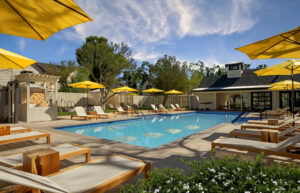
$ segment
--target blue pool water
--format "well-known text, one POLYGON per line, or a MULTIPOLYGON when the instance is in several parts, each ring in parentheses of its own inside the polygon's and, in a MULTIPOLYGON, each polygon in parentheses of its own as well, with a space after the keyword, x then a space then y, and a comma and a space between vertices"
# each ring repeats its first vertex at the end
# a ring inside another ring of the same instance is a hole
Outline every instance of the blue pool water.
POLYGON ((195 113, 190 113, 174 115, 163 115, 147 116, 146 119, 138 119, 123 121, 119 121, 103 123, 57 128, 63 130, 79 134, 86 135, 111 140, 127 143, 148 148, 154 148, 198 132, 222 123, 230 123, 239 115, 238 113, 202 112, 195 113))

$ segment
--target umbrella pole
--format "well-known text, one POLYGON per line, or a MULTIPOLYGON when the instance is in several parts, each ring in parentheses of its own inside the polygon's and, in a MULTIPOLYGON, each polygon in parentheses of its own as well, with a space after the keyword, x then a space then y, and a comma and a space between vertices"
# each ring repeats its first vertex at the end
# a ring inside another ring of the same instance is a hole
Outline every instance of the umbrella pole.
POLYGON ((293 66, 292 68, 292 72, 291 70, 292 74, 291 72, 292 86, 292 94, 291 92, 292 96, 292 115, 294 120, 294 83, 293 70, 293 66))

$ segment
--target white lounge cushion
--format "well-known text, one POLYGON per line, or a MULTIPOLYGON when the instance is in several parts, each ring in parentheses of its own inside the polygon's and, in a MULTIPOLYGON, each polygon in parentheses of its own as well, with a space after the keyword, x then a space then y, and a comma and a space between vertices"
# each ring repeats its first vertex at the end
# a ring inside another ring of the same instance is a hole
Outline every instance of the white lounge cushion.
POLYGON ((78 193, 85 192, 90 189, 113 178, 121 175, 133 169, 140 167, 144 163, 137 161, 132 160, 117 155, 113 155, 102 160, 86 164, 85 165, 56 175, 48 178, 63 187, 70 193, 78 193))
POLYGON ((103 110, 101 106, 94 106, 94 108, 97 114, 106 114, 103 110))
POLYGON ((46 134, 41 132, 36 131, 32 131, 32 132, 21 133, 15 134, 10 135, 0 136, 0 142, 3 141, 15 139, 26 137, 34 136, 44 134, 46 134))

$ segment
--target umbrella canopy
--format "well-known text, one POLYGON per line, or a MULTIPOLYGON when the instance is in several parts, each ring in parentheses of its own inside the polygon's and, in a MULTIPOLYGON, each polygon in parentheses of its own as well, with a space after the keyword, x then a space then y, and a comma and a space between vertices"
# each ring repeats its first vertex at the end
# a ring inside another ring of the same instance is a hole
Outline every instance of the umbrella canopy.
POLYGON ((258 59, 279 58, 299 58, 300 54, 300 27, 291 30, 271 37, 251 44, 238 48, 235 49, 239 51, 240 51, 248 55, 250 59, 258 59))
POLYGON ((292 82, 291 80, 286 80, 278 82, 277 82, 269 85, 272 87, 268 89, 273 90, 292 90, 292 86, 294 83, 294 88, 300 88, 300 82, 295 82, 297 81, 292 82))
POLYGON ((164 91, 159 89, 153 88, 145 90, 141 91, 143 92, 156 93, 164 92, 164 91))
POLYGON ((164 93, 165 94, 183 94, 183 92, 175 90, 171 90, 164 93))
POLYGON ((92 21, 92 20, 74 1, 70 0, 41 0, 37 1, 27 0, 0 0, 0 11, 2 16, 0 18, 0 33, 2 33, 19 36, 41 40, 46 40, 50 36, 55 33, 65 28, 78 24, 85 22, 92 21))
POLYGON ((258 76, 273 75, 286 75, 299 74, 300 72, 300 60, 288 60, 284 62, 270 67, 255 71, 255 72, 258 76))
POLYGON ((127 86, 122 86, 124 87, 120 87, 118 88, 112 89, 112 92, 137 92, 138 90, 131 88, 127 86))
POLYGON ((32 64, 36 63, 36 61, 25 57, 17 54, 0 48, 0 68, 7 69, 23 69, 32 64))
POLYGON ((68 85, 74 88, 81 88, 94 89, 101 88, 105 88, 105 86, 101 84, 95 82, 89 81, 82 81, 84 82, 79 82, 71 84, 68 85))

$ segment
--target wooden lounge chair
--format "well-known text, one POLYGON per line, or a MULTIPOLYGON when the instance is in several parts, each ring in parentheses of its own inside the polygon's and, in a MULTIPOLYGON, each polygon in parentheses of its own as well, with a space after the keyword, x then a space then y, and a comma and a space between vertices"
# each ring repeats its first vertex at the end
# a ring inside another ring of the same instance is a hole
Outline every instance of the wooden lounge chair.
POLYGON ((280 141, 287 139, 288 135, 292 136, 292 133, 295 131, 300 129, 300 125, 295 125, 295 126, 288 128, 280 132, 279 131, 269 130, 246 130, 236 129, 232 130, 229 134, 230 137, 247 137, 260 139, 261 141, 278 143, 280 141))
POLYGON ((162 104, 159 104, 159 110, 162 112, 164 112, 167 113, 171 111, 166 109, 165 108, 162 104))
POLYGON ((177 107, 176 107, 172 104, 170 104, 171 108, 175 111, 180 111, 181 109, 177 107))
MULTIPOLYGON (((69 158, 81 155, 85 155, 86 161, 86 162, 90 161, 90 148, 83 146, 71 143, 63 143, 65 144, 61 144, 54 146, 50 147, 50 149, 52 149, 58 152, 59 152, 59 156, 60 160, 69 159, 69 158)), ((21 153, 11 154, 10 155, 0 156, 0 162, 5 164, 12 168, 23 169, 23 154, 24 152, 21 153)))
POLYGON ((43 137, 46 137, 47 143, 50 143, 50 134, 48 133, 43 132, 39 131, 33 131, 31 132, 21 133, 10 135, 0 136, 0 145, 8 144, 13 143, 29 140, 35 139, 39 139, 43 137))
POLYGON ((101 106, 95 106, 93 107, 96 112, 96 115, 100 116, 99 117, 99 118, 103 117, 108 119, 109 118, 109 114, 105 113, 102 108, 101 106))
POLYGON ((21 190, 25 187, 44 190, 45 186, 49 184, 49 187, 56 188, 57 192, 66 192, 70 193, 87 192, 96 192, 98 193, 107 191, 119 185, 137 175, 145 171, 145 178, 149 177, 147 172, 151 170, 151 165, 141 160, 127 156, 116 154, 103 157, 86 163, 73 166, 60 171, 45 177, 35 175, 10 168, 0 167, 0 176, 7 176, 6 178, 2 178, 1 181, 9 182, 9 184, 0 185, 0 192, 16 190, 15 191, 21 190), (42 181, 44 186, 35 183, 41 181, 42 181), (28 180, 32 178, 32 183, 28 180), (13 184, 18 184, 14 186, 10 186, 13 184), (23 177, 24 181, 19 178, 23 177))
POLYGON ((300 134, 296 134, 296 135, 278 143, 260 142, 262 141, 249 140, 243 139, 231 138, 221 137, 213 141, 211 145, 212 154, 214 154, 216 150, 216 147, 223 148, 237 149, 238 150, 251 152, 258 153, 264 152, 265 155, 270 155, 281 156, 290 158, 295 159, 300 159, 300 154, 294 153, 290 153, 286 151, 292 147, 296 144, 300 142, 300 134))
POLYGON ((82 108, 84 107, 75 107, 75 111, 77 115, 71 115, 71 119, 74 119, 72 118, 76 117, 87 120, 91 119, 95 118, 93 119, 97 119, 100 117, 97 115, 87 115, 84 109, 82 108))
POLYGON ((256 124, 252 124, 244 123, 241 125, 241 129, 243 130, 250 129, 261 129, 278 130, 284 130, 289 127, 289 126, 293 124, 293 122, 300 120, 300 117, 298 117, 294 119, 289 119, 289 120, 282 123, 278 125, 272 125, 256 124))
POLYGON ((285 117, 284 119, 273 119, 257 120, 248 120, 247 123, 250 124, 257 124, 272 125, 279 125, 293 118, 291 116, 287 116, 289 117, 285 117))
POLYGON ((116 106, 115 108, 113 104, 108 104, 110 109, 112 110, 116 110, 116 106))
POLYGON ((2 126, 4 127, 0 127, 0 136, 4 135, 8 135, 17 133, 30 132, 31 130, 30 128, 19 126, 12 127, 10 126, 2 126))
POLYGON ((130 110, 125 111, 120 105, 117 109, 117 114, 125 114, 130 115, 128 114, 133 114, 133 112, 134 111, 130 110))
POLYGON ((151 104, 152 112, 156 112, 155 113, 159 112, 159 111, 155 105, 153 104, 151 104))
POLYGON ((182 111, 185 111, 187 109, 183 108, 182 108, 178 105, 180 104, 175 104, 176 107, 182 111))
POLYGON ((262 111, 262 116, 264 116, 269 117, 267 116, 275 117, 279 117, 287 115, 290 115, 289 111, 289 107, 286 107, 282 109, 279 108, 275 110, 267 110, 263 112, 262 111))

